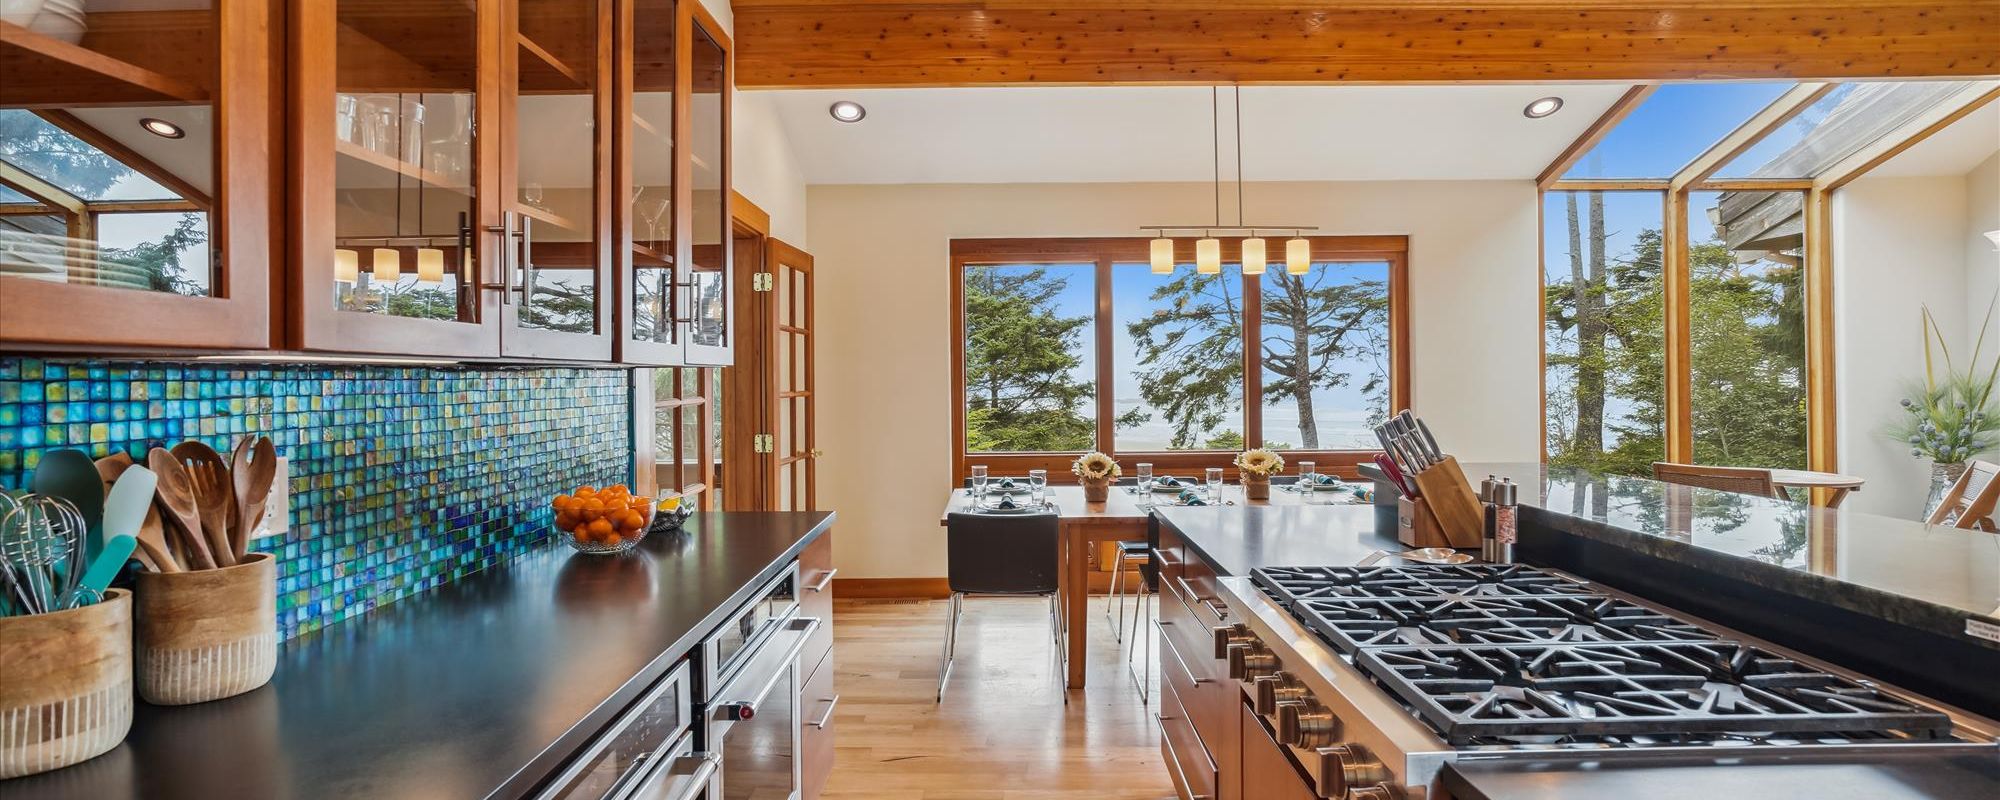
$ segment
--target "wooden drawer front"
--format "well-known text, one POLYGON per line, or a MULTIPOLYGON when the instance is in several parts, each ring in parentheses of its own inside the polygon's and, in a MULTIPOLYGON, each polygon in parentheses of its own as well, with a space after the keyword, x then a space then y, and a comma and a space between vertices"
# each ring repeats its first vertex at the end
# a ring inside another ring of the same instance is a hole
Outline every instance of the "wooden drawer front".
POLYGON ((1159 524, 1158 546, 1155 552, 1155 558, 1162 580, 1173 579, 1182 577, 1182 567, 1186 558, 1186 550, 1184 542, 1178 534, 1170 528, 1159 524))
MULTIPOLYGON (((1180 657, 1185 660, 1188 672, 1198 678, 1227 678, 1226 663, 1214 658, 1214 628, 1218 625, 1209 614, 1196 610, 1178 599, 1179 588, 1170 583, 1159 604, 1158 622, 1163 642, 1174 646, 1180 657)), ((1162 649, 1161 661, 1168 661, 1173 657, 1162 649)))
POLYGON ((1160 649, 1160 669, 1163 684, 1171 685, 1204 751, 1211 755, 1221 749, 1225 742, 1225 722, 1234 722, 1233 711, 1227 703, 1231 699, 1223 687, 1226 682, 1207 672, 1195 672, 1201 668, 1168 637, 1162 637, 1160 649))
POLYGON ((1216 573, 1208 563, 1198 558, 1186 559, 1182 567, 1183 576, 1175 584, 1182 591, 1184 602, 1191 608, 1197 611, 1207 624, 1219 625, 1229 620, 1227 609, 1220 599, 1216 573))
POLYGON ((802 800, 813 800, 818 797, 826 783, 834 764, 835 752, 835 736, 834 713, 840 697, 834 692, 834 658, 830 652, 815 666, 801 691, 799 702, 801 718, 801 746, 802 800))
POLYGON ((1311 781, 1301 774, 1250 707, 1239 704, 1242 743, 1241 752, 1242 797, 1258 800, 1318 800, 1318 794, 1313 790, 1311 781))
POLYGON ((799 561, 800 599, 800 615, 818 618, 823 622, 801 650, 801 664, 816 663, 831 650, 833 643, 833 578, 836 571, 833 566, 833 532, 824 533, 801 553, 799 561))
POLYGON ((1161 748, 1162 756, 1180 800, 1217 800, 1216 789, 1218 778, 1216 767, 1199 740, 1184 710, 1171 690, 1160 693, 1161 707, 1157 719, 1161 734, 1161 748))

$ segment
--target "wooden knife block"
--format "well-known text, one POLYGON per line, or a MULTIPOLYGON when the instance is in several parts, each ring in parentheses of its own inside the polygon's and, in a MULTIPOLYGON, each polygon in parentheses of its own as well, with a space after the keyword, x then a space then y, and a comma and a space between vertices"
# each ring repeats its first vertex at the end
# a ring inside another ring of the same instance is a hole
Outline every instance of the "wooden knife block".
MULTIPOLYGON (((1481 546, 1484 523, 1484 508, 1454 456, 1446 455, 1436 464, 1411 476, 1421 496, 1412 504, 1421 508, 1413 513, 1412 536, 1420 536, 1426 524, 1425 517, 1430 517, 1429 524, 1441 540, 1423 543, 1408 541, 1403 543, 1423 547, 1445 546, 1462 549, 1475 549, 1481 546)), ((1399 541, 1403 526, 1399 523, 1399 541)))
POLYGON ((1397 506, 1397 537, 1399 542, 1409 548, 1451 547, 1429 505, 1420 499, 1416 500, 1399 496, 1397 506))

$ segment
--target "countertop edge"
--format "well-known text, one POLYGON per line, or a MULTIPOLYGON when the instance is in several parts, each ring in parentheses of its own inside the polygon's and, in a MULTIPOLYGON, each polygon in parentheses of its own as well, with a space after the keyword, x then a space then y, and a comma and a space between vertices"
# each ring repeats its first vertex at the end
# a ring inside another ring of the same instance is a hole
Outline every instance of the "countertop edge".
POLYGON ((749 600, 752 593, 776 576, 806 548, 830 528, 837 515, 832 511, 812 511, 825 516, 807 532, 722 603, 705 615, 700 623, 662 652, 603 701, 486 796, 490 799, 526 797, 560 769, 562 765, 681 660, 733 611, 749 600))

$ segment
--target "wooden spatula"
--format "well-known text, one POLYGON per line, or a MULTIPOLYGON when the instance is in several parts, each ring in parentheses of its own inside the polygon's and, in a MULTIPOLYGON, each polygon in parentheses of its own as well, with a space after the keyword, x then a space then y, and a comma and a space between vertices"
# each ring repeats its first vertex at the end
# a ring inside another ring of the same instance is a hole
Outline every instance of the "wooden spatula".
POLYGON ((202 520, 193 486, 186 471, 172 453, 164 449, 156 448, 148 452, 147 464, 158 476, 157 496, 169 523, 179 528, 182 553, 185 557, 182 564, 189 569, 211 569, 217 566, 205 543, 202 520))
POLYGON ((184 571, 173 555, 173 550, 167 542, 167 534, 160 512, 157 501, 148 510, 137 535, 140 558, 157 572, 178 572, 184 571))
POLYGON ((187 441, 175 446, 171 452, 185 467, 193 489, 202 524, 201 531, 210 553, 217 566, 230 566, 234 564, 231 528, 237 524, 237 504, 228 464, 214 449, 199 441, 187 441))
POLYGON ((116 482, 124 471, 135 465, 134 459, 128 453, 120 452, 107 457, 96 460, 95 465, 101 479, 107 486, 107 492, 110 485, 116 482))
POLYGON ((240 443, 232 457, 232 474, 234 479, 239 507, 239 524, 230 531, 233 557, 239 564, 247 554, 247 543, 261 524, 266 512, 266 502, 272 489, 277 467, 277 453, 269 438, 256 437, 254 444, 247 448, 240 443))

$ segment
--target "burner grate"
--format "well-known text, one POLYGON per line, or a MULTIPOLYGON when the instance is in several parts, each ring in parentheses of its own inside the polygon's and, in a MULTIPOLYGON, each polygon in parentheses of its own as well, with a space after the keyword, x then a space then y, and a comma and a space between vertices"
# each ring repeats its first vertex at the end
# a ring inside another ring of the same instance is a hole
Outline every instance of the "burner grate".
POLYGON ((1467 645, 1711 641, 1720 637, 1703 628, 1635 604, 1603 596, 1505 596, 1449 595, 1433 597, 1316 597, 1295 602, 1292 613, 1346 655, 1366 647, 1401 645, 1467 645))
POLYGON ((1861 683, 1824 672, 1780 655, 1734 641, 1676 643, 1396 646, 1362 648, 1355 661, 1455 744, 1469 744, 1483 738, 1547 735, 1591 736, 1744 731, 1837 733, 1855 731, 1898 731, 1921 736, 1942 736, 1951 730, 1948 718, 1861 683))
POLYGON ((1302 600, 1333 597, 1427 597, 1465 595, 1497 597, 1562 596, 1591 596, 1597 593, 1584 584, 1525 565, 1476 564, 1449 566, 1324 567, 1265 567, 1253 569, 1253 581, 1268 590, 1288 607, 1302 600))

